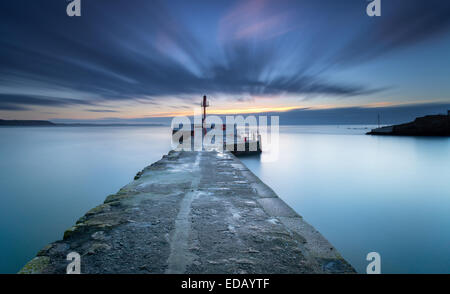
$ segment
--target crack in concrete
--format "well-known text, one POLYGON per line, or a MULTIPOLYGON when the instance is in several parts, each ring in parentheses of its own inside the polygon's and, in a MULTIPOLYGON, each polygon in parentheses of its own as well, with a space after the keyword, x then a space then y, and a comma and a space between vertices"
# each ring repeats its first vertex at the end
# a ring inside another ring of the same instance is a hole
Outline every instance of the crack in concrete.
MULTIPOLYGON (((192 182, 190 192, 186 193, 180 204, 180 209, 175 221, 175 228, 170 243, 170 254, 167 263, 168 265, 166 273, 171 274, 179 274, 184 273, 188 265, 192 263, 195 257, 189 252, 188 240, 190 235, 191 227, 190 215, 191 211, 191 205, 198 193, 198 188, 200 181, 200 177, 196 177, 192 182)), ((201 152, 198 152, 191 172, 198 172, 201 159, 201 152)))

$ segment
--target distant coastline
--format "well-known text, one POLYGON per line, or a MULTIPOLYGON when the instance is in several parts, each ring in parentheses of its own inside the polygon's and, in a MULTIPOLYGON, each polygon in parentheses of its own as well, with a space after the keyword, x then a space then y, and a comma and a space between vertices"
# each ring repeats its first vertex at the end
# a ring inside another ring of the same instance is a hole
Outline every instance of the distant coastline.
POLYGON ((36 127, 113 127, 132 126, 134 127, 139 126, 143 127, 148 126, 146 127, 153 126, 151 127, 160 126, 167 126, 164 124, 153 123, 149 124, 132 124, 116 123, 118 124, 111 123, 107 124, 81 123, 55 123, 50 121, 42 120, 4 120, 0 119, 0 127, 4 126, 21 127, 31 127, 29 126, 36 127))

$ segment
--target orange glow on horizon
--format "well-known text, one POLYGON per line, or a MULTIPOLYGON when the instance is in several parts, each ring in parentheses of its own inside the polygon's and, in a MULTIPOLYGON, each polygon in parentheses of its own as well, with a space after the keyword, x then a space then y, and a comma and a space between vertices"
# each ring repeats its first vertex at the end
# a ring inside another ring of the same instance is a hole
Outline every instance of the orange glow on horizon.
MULTIPOLYGON (((244 108, 230 109, 208 109, 207 113, 210 114, 220 115, 235 114, 249 114, 254 113, 277 112, 284 112, 304 108, 303 106, 290 106, 288 107, 260 107, 250 108, 242 109, 244 108)), ((193 111, 185 112, 172 112, 158 113, 148 116, 151 117, 164 117, 187 116, 191 116, 194 114, 193 111)))
MULTIPOLYGON (((341 105, 339 106, 328 104, 309 106, 301 105, 303 106, 276 106, 272 107, 268 106, 262 106, 247 108, 208 108, 207 114, 214 115, 228 115, 251 114, 265 113, 276 112, 285 112, 299 109, 318 110, 333 109, 337 108, 356 107, 370 108, 375 107, 386 107, 398 105, 402 105, 402 103, 382 102, 373 103, 364 105, 341 105)), ((146 117, 152 117, 156 118, 161 117, 194 116, 194 109, 186 111, 170 112, 162 112, 146 115, 146 117)), ((129 116, 127 117, 120 117, 123 119, 131 119, 143 116, 129 116)))

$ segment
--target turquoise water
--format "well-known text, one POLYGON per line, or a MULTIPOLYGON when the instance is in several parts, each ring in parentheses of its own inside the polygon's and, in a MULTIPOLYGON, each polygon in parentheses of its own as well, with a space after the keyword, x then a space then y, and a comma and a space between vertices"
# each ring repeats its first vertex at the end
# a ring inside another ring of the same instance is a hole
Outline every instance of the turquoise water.
POLYGON ((450 138, 430 138, 371 136, 362 135, 368 130, 342 126, 302 126, 280 128, 280 150, 278 160, 272 163, 263 163, 257 158, 245 158, 241 160, 283 199, 328 239, 359 272, 365 273, 368 262, 366 260, 367 253, 374 251, 381 254, 381 272, 386 273, 450 273, 450 138))
POLYGON ((107 195, 115 193, 123 186, 130 182, 138 171, 159 159, 170 150, 170 137, 169 128, 155 127, 38 127, 34 128, 0 128, 0 273, 15 273, 44 246, 50 242, 61 239, 65 230, 73 225, 75 221, 90 209, 103 202, 107 195))
MULTIPOLYGON (((251 157, 243 158, 243 162, 310 223, 316 227, 360 272, 365 272, 367 252, 378 251, 382 259, 382 272, 391 273, 450 272, 450 138, 371 137, 362 134, 367 130, 353 126, 300 126, 302 127, 280 127, 280 150, 278 160, 272 163, 251 157)), ((137 171, 157 160, 170 149, 170 133, 167 127, 72 127, 40 128, 0 128, 0 273, 12 273, 17 271, 45 245, 62 237, 63 232, 89 209, 103 202, 106 196, 131 181, 137 171)))

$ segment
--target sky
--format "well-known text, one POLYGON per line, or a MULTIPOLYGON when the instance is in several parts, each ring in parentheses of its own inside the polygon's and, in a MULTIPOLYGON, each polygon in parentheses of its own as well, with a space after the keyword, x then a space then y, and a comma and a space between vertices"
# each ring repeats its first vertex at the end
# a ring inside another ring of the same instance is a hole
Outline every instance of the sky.
POLYGON ((45 119, 57 121, 128 121, 148 121, 155 118, 192 114, 194 107, 199 107, 201 97, 206 94, 212 103, 208 113, 234 114, 243 113, 288 113, 287 117, 294 120, 308 112, 310 117, 325 112, 341 115, 362 115, 385 109, 402 109, 399 118, 406 110, 412 115, 426 110, 443 111, 450 106, 450 2, 439 0, 381 0, 381 17, 369 17, 366 13, 367 0, 189 0, 166 0, 162 1, 140 0, 81 0, 81 17, 69 17, 66 13, 67 0, 1 0, 0 8, 0 119, 45 119))

